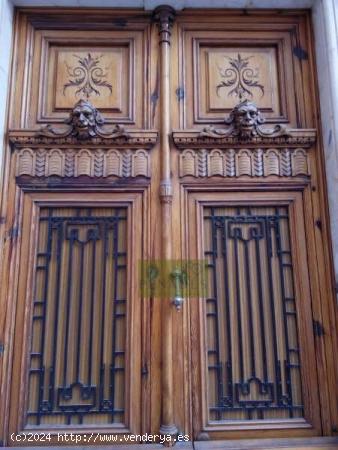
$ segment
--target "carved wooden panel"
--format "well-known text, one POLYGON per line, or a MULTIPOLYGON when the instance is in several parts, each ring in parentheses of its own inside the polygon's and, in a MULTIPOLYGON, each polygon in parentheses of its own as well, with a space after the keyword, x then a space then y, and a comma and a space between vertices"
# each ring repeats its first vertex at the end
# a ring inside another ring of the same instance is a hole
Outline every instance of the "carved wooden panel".
POLYGON ((206 116, 221 111, 231 110, 238 102, 240 97, 252 99, 262 111, 267 111, 275 115, 281 116, 280 97, 280 88, 278 83, 277 60, 277 49, 273 47, 243 47, 215 47, 204 45, 199 45, 195 40, 197 61, 196 70, 196 78, 197 88, 201 95, 200 102, 201 114, 206 116), (207 79, 205 89, 200 84, 207 79))
POLYGON ((51 56, 55 57, 54 64, 50 60, 50 71, 49 75, 56 80, 55 92, 50 106, 53 112, 59 109, 68 109, 72 107, 78 98, 83 98, 95 101, 95 107, 102 109, 110 109, 120 114, 128 111, 128 96, 122 94, 129 94, 127 88, 126 84, 130 78, 130 66, 128 62, 130 58, 131 45, 115 47, 91 49, 90 51, 76 47, 62 48, 55 47, 50 48, 51 56))
POLYGON ((131 37, 126 33, 126 39, 122 40, 120 34, 118 39, 112 33, 110 37, 110 46, 106 43, 100 44, 87 38, 80 38, 78 32, 70 35, 71 44, 65 42, 63 37, 56 35, 53 39, 44 37, 42 41, 42 59, 40 63, 46 65, 46 75, 39 87, 38 121, 43 121, 61 118, 81 98, 91 101, 95 107, 105 111, 106 117, 128 123, 135 123, 136 119, 135 110, 137 99, 143 86, 137 82, 135 72, 142 73, 143 61, 136 56, 136 51, 141 51, 142 37, 140 33, 131 37))
POLYGON ((28 60, 24 70, 24 77, 22 81, 22 89, 24 99, 21 116, 17 117, 13 127, 21 127, 30 128, 43 123, 63 121, 74 104, 81 99, 87 100, 104 112, 108 123, 125 123, 141 128, 149 128, 150 104, 145 102, 150 96, 149 73, 146 69, 150 52, 146 44, 150 25, 142 19, 131 21, 121 29, 93 29, 87 24, 78 24, 74 15, 64 30, 65 23, 56 21, 51 25, 46 17, 46 23, 37 23, 34 17, 29 17, 26 37, 28 42, 26 49, 22 48, 20 58, 28 60), (34 47, 33 55, 29 55, 30 47, 34 47))
POLYGON ((269 122, 289 123, 295 127, 297 123, 297 111, 294 87, 294 65, 292 51, 292 28, 286 24, 282 27, 273 28, 266 25, 263 30, 256 25, 251 27, 244 32, 243 25, 235 24, 223 24, 215 22, 210 25, 201 21, 197 23, 181 23, 182 68, 180 74, 180 85, 184 92, 184 100, 181 105, 181 127, 191 127, 196 124, 215 123, 221 122, 223 117, 241 100, 247 99, 256 103, 269 122))

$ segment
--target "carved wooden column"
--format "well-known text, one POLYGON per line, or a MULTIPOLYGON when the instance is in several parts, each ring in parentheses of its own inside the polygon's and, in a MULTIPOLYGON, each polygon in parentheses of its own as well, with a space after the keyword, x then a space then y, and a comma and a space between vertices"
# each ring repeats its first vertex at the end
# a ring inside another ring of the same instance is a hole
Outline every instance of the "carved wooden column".
MULTIPOLYGON (((172 188, 170 164, 170 146, 169 142, 170 134, 170 86, 169 82, 170 70, 170 45, 171 29, 175 13, 174 9, 169 6, 160 6, 154 10, 154 18, 158 25, 159 29, 159 38, 161 65, 160 87, 161 101, 160 121, 161 127, 160 132, 161 154, 161 173, 160 196, 162 216, 162 258, 164 262, 172 259, 172 188)), ((177 434, 177 429, 174 423, 173 398, 173 372, 172 349, 172 316, 173 306, 172 299, 168 298, 162 298, 162 400, 162 415, 160 431, 163 435, 169 435, 173 436, 177 434)), ((169 446, 173 446, 173 441, 165 443, 169 446)))

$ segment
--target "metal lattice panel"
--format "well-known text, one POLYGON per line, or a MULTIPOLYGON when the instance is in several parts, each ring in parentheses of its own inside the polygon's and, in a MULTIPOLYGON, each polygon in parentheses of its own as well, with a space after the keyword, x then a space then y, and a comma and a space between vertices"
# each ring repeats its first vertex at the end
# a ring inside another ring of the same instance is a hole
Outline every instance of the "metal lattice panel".
POLYGON ((208 387, 209 412, 211 420, 294 418, 303 416, 299 349, 291 251, 289 231, 288 207, 213 207, 205 210, 205 237, 206 247, 205 256, 208 262, 209 296, 206 300, 208 387))
POLYGON ((62 424, 103 423, 124 422, 124 392, 126 312, 126 208, 43 208, 41 211, 35 277, 35 291, 33 303, 32 332, 29 377, 28 423, 38 425, 42 423, 62 424))

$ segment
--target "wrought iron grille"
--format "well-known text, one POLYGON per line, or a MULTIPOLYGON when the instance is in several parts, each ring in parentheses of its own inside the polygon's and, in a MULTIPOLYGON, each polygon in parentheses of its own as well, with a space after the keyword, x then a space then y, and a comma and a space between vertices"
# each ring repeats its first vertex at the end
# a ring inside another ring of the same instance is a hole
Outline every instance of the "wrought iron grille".
POLYGON ((124 410, 126 331, 126 228, 127 212, 125 208, 43 208, 40 215, 32 320, 32 337, 30 359, 27 422, 34 425, 52 424, 124 423, 124 410))
POLYGON ((206 303, 208 390, 209 419, 216 421, 227 420, 252 420, 303 417, 299 348, 291 250, 290 241, 288 207, 242 207, 211 207, 205 209, 204 226, 205 255, 207 259, 208 285, 208 297, 206 303))

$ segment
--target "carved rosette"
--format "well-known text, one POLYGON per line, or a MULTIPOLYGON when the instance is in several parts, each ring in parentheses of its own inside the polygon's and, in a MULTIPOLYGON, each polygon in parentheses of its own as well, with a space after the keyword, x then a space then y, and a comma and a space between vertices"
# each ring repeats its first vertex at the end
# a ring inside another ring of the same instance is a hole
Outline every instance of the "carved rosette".
POLYGON ((236 106, 225 121, 227 128, 218 129, 210 126, 205 128, 201 131, 195 130, 177 131, 173 133, 173 141, 181 151, 179 157, 179 173, 180 177, 190 176, 195 177, 239 177, 243 176, 256 177, 267 177, 272 176, 285 177, 310 176, 310 167, 308 159, 308 152, 316 140, 316 129, 289 129, 280 125, 276 125, 271 129, 261 126, 265 121, 255 104, 246 100, 236 106))
POLYGON ((150 150, 157 140, 158 133, 152 130, 142 131, 131 130, 127 132, 123 127, 118 125, 108 131, 103 129, 104 120, 98 111, 88 102, 81 100, 75 106, 66 122, 68 129, 55 129, 48 126, 37 132, 31 131, 10 131, 10 141, 16 160, 16 177, 26 176, 37 178, 59 177, 64 178, 76 178, 84 176, 92 178, 102 178, 115 177, 119 178, 150 177, 150 150))

